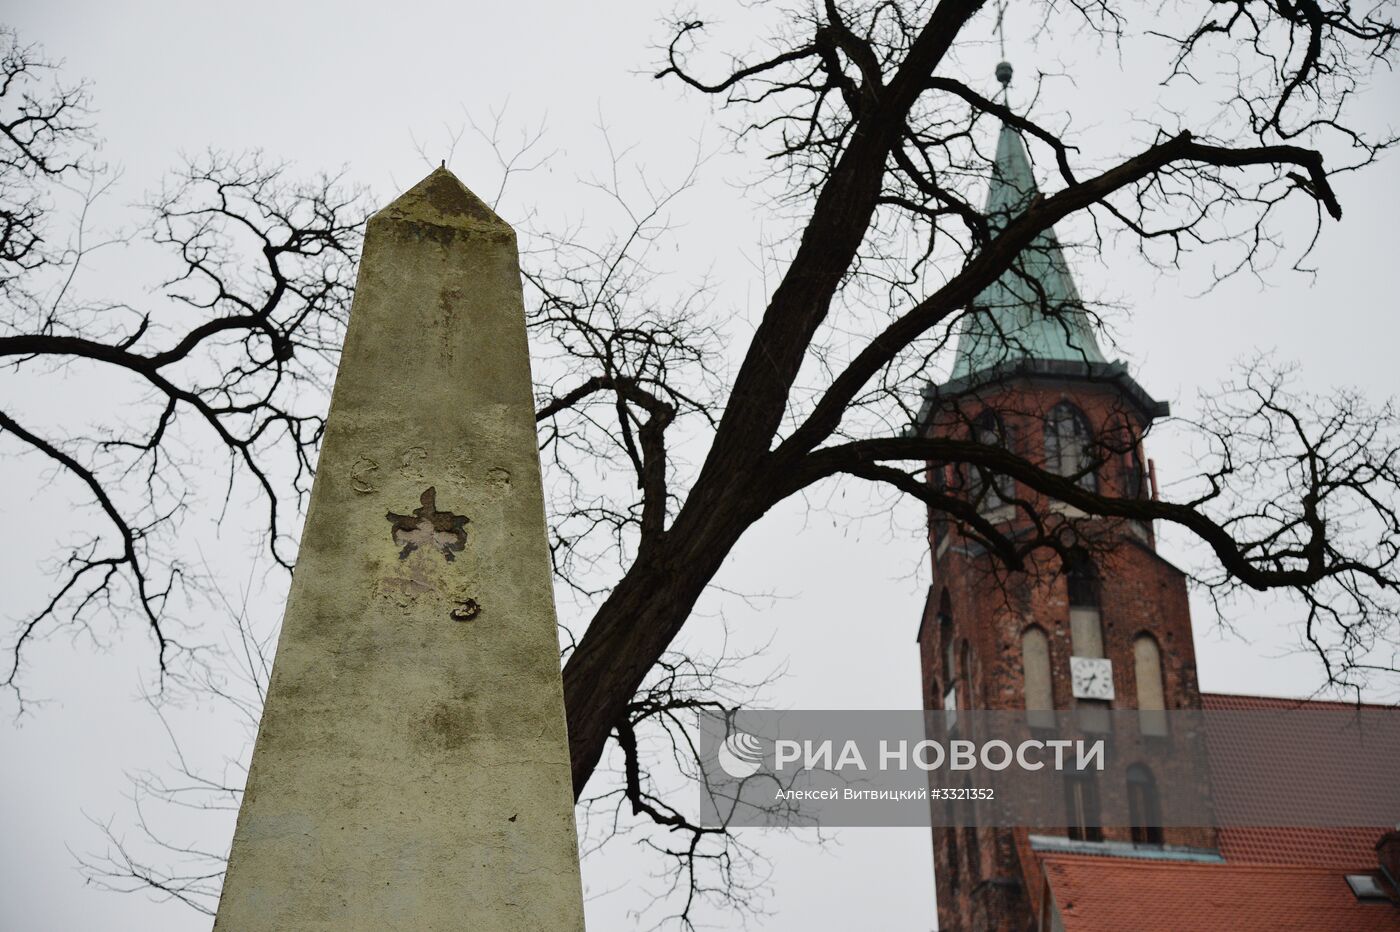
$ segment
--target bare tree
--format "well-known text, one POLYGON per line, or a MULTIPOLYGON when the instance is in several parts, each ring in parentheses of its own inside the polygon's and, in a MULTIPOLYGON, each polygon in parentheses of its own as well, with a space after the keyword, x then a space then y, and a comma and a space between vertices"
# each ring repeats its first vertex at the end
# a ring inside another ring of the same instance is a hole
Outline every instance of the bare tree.
MULTIPOLYGON (((1172 244, 1171 263, 1218 243, 1246 245, 1232 263, 1244 269, 1261 254, 1279 204, 1299 197, 1315 205, 1318 222, 1342 215, 1330 178, 1369 164, 1395 141, 1351 124, 1347 106, 1364 75, 1393 58, 1398 29, 1377 11, 1360 14, 1349 7, 1242 2, 1212 8, 1173 41, 1178 55, 1167 78, 1205 79, 1192 66, 1218 36, 1241 64, 1227 87, 1236 111, 1198 128, 1165 111, 1154 141, 1098 172, 1077 168, 1078 150, 1053 130, 945 74, 949 53, 982 7, 978 2, 829 3, 795 9, 767 55, 735 63, 715 77, 700 75, 687 62, 703 22, 679 22, 658 76, 714 96, 741 113, 740 128, 771 151, 806 213, 801 235, 735 376, 702 468, 660 530, 639 536, 636 557, 595 614, 564 667, 576 791, 582 791, 636 690, 682 629, 696 600, 740 536, 779 500, 840 475, 887 483, 972 526, 1014 570, 1057 535, 1013 542, 976 523, 963 498, 915 480, 924 462, 937 461, 990 470, 1093 516, 1176 523, 1203 539, 1219 561, 1223 586, 1292 590, 1336 613, 1316 620, 1393 635, 1396 557, 1396 437, 1390 412, 1366 413, 1343 400, 1339 417, 1364 422, 1366 442, 1344 442, 1304 409, 1282 412, 1263 402, 1227 414, 1218 431, 1220 466, 1207 472, 1204 491, 1181 502, 1104 496, 1048 469, 1036 457, 977 440, 921 436, 890 430, 911 407, 907 394, 927 353, 948 341, 962 312, 1058 221, 1086 212, 1097 226, 1172 244), (1058 188, 994 229, 972 201, 990 162, 976 150, 976 130, 987 121, 1014 126, 1056 166, 1058 188), (889 250, 900 231, 913 229, 929 247, 900 279, 884 278, 888 323, 834 357, 821 343, 903 257, 889 250), (1258 462, 1260 437, 1268 437, 1275 464, 1268 488, 1240 476, 1241 462, 1258 462), (833 374, 814 390, 799 390, 799 376, 816 355, 833 374), (1331 169, 1318 147, 1341 143, 1351 160, 1331 169), (1290 433, 1252 426, 1283 419, 1290 433)), ((1083 26, 1119 41, 1127 13, 1101 4, 1044 5, 1047 29, 1083 26)))
MULTIPOLYGON (((935 436, 907 429, 920 406, 931 360, 953 341, 975 296, 1005 274, 1031 281, 1025 261, 1054 224, 1080 217, 1095 235, 1134 238, 1149 261, 1172 265, 1200 261, 1227 272, 1253 270, 1291 247, 1301 263, 1328 220, 1342 216, 1333 177, 1367 167, 1396 140, 1358 123, 1351 102, 1373 69, 1394 66, 1398 29, 1384 10, 1305 0, 1242 0, 1210 5, 1184 25, 1174 13, 1077 2, 1039 4, 1046 31, 1090 30, 1110 44, 1161 42, 1171 50, 1162 80, 1208 82, 1226 103, 1203 122, 1164 109, 1139 115, 1153 127, 1140 147, 1086 155, 1063 122, 1015 108, 957 78, 950 58, 985 11, 978 0, 826 2, 789 8, 765 52, 717 68, 697 63, 704 22, 677 22, 656 76, 722 102, 737 133, 771 157, 781 207, 799 219, 792 244, 735 373, 727 377, 704 286, 662 291, 647 254, 674 189, 629 200, 617 178, 600 183, 628 215, 617 236, 586 247, 575 235, 536 233, 527 261, 533 333, 547 379, 538 387, 541 442, 555 493, 550 514, 557 571, 596 611, 567 647, 564 676, 575 793, 582 796, 611 745, 623 761, 614 799, 687 843, 678 850, 683 873, 710 837, 657 795, 643 774, 637 726, 670 721, 719 685, 673 652, 698 600, 744 533, 776 504, 826 481, 862 479, 923 501, 936 519, 980 539, 1010 573, 1091 540, 1094 522, 1166 522, 1188 530, 1211 551, 1216 569, 1202 580, 1219 596, 1242 590, 1295 592, 1310 608, 1309 631, 1335 684, 1366 672, 1375 644, 1395 642, 1400 451, 1393 411, 1352 396, 1301 399, 1262 367, 1248 372, 1206 412, 1201 475, 1172 499, 1113 494, 1051 469, 1042 456, 968 432, 935 436), (992 169, 982 143, 999 124, 1014 128, 1053 175, 1047 192, 996 224, 976 205, 992 169), (1030 515, 1037 533, 1010 538, 981 517, 977 501, 1000 476, 1032 493, 1008 504, 1030 515), (1308 204, 1317 222, 1300 236, 1278 217, 1293 202, 1308 204), (925 481, 930 462, 967 480, 953 486, 925 481), (1072 522, 1045 512, 1049 499, 1074 507, 1072 522), (694 467, 676 455, 697 444, 706 452, 694 467)), ((9 442, 69 473, 104 512, 118 546, 111 555, 95 542, 74 551, 53 601, 21 627, 8 682, 16 687, 26 639, 43 625, 78 622, 108 604, 121 577, 166 659, 166 599, 185 569, 153 555, 158 528, 187 503, 172 491, 163 442, 175 417, 189 417, 227 449, 232 472, 252 479, 268 503, 270 552, 289 562, 280 509, 304 495, 320 427, 317 394, 339 336, 363 211, 329 179, 300 188, 258 162, 211 158, 156 201, 153 235, 185 263, 169 294, 199 321, 162 340, 151 315, 118 305, 83 308, 21 300, 0 339, 0 355, 11 370, 89 360, 146 383, 158 404, 139 436, 49 438, 3 414, 9 442), (124 509, 110 491, 136 468, 147 492, 124 509), (231 236, 250 238, 257 271, 239 273, 231 236), (281 473, 264 464, 277 449, 291 466, 281 473)), ((1103 431, 1084 470, 1105 468, 1124 452, 1122 439, 1103 431)), ((57 254, 56 269, 79 262, 80 250, 57 254)), ((684 748, 684 729, 665 728, 673 747, 684 748)), ((77 146, 83 128, 58 134, 77 146)))
POLYGON ((7 31, 0 88, 0 189, 7 232, 1 263, 0 364, 14 387, 79 371, 106 382, 97 394, 134 392, 135 403, 90 435, 60 423, 34 424, 21 416, 16 393, 0 412, 0 440, 9 455, 38 456, 57 473, 55 494, 72 493, 96 507, 92 532, 54 560, 51 596, 12 637, 0 680, 21 700, 24 650, 51 625, 85 626, 99 613, 136 614, 148 630, 162 676, 184 651, 171 608, 182 588, 198 583, 176 545, 179 519, 189 505, 188 444, 214 445, 225 454, 228 496, 237 481, 251 481, 265 504, 267 548, 277 563, 290 570, 294 555, 288 527, 310 488, 314 458, 323 426, 324 402, 344 326, 365 211, 358 192, 342 190, 334 177, 292 184, 283 168, 255 154, 237 159, 213 154, 187 163, 148 205, 140 233, 104 237, 87 228, 88 211, 106 190, 109 178, 92 159, 94 141, 86 124, 87 89, 43 84, 49 64, 7 31), (136 238, 170 254, 175 263, 156 306, 140 307, 106 297, 88 298, 79 278, 96 250, 131 245, 136 238), (77 219, 68 230, 54 231, 52 201, 67 194, 78 200, 77 219))

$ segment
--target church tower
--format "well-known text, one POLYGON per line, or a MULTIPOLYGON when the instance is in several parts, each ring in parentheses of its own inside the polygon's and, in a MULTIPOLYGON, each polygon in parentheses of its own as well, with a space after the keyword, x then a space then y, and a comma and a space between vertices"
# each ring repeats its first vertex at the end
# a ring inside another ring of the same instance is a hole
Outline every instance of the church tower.
MULTIPOLYGON (((1137 708, 1144 735, 1167 727, 1163 709, 1200 709, 1185 575, 1159 555, 1150 523, 1095 517, 985 469, 931 462, 927 481, 967 505, 958 516, 940 510, 931 519, 932 582, 919 632, 925 709, 1027 711, 1034 727, 1036 711, 1075 710, 1083 717, 1137 708), (1007 569, 1007 553, 1025 557, 1019 569, 1007 569), (1021 553, 1035 539, 1057 542, 1021 553)), ((1107 361, 1053 230, 1038 238, 1007 273, 981 293, 962 319, 951 376, 929 390, 917 429, 925 436, 968 438, 1001 446, 1089 491, 1117 499, 1155 496, 1155 478, 1141 441, 1152 420, 1169 412, 1134 381, 1125 363, 1107 361)), ((1063 828, 1033 830, 979 826, 934 828, 939 927, 944 930, 1023 930, 1032 927, 1040 893, 1039 851, 1056 848, 1089 854, 1133 847, 1167 852, 1214 849, 1216 837, 1207 829, 1161 828, 1155 783, 1166 776, 1128 767, 1124 786, 1096 786, 1096 778, 1068 781, 1063 799, 1044 800, 1047 811, 1063 809, 1063 828), (1132 827, 1099 827, 1096 812, 1104 793, 1124 794, 1134 814, 1132 827)), ((1024 142, 1015 128, 1001 128, 986 211, 994 235, 1038 194, 1024 142)), ((1011 67, 1002 65, 997 77, 1009 81, 1011 67)))

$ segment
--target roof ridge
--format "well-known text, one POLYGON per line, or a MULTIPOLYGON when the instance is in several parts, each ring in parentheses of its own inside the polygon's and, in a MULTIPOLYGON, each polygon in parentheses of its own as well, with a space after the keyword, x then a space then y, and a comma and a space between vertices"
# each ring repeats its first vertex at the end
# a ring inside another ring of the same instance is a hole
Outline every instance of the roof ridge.
POLYGON ((1370 708, 1384 710, 1400 710, 1400 704, 1390 705, 1381 703, 1365 702, 1357 703, 1346 700, 1314 698, 1301 698, 1294 696, 1269 696, 1256 693, 1233 693, 1203 690, 1200 694, 1203 700, 1210 697, 1217 697, 1225 699, 1236 699, 1257 700, 1274 703, 1283 703, 1327 705, 1349 708, 1370 708))
POLYGON ((1055 853, 1041 856, 1040 861, 1044 865, 1054 862, 1073 862, 1085 865, 1110 865, 1126 869, 1177 871, 1183 868, 1200 869, 1232 870, 1251 872, 1341 875, 1348 873, 1351 869, 1328 865, 1305 865, 1251 861, 1168 861, 1139 858, 1079 854, 1075 853, 1055 853))

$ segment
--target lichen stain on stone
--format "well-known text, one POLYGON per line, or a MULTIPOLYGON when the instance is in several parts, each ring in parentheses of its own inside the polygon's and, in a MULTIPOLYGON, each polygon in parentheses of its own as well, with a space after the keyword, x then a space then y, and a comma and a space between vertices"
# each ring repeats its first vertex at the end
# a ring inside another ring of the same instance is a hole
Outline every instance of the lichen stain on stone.
POLYGON ((373 473, 378 471, 379 467, 375 461, 365 456, 360 456, 352 465, 350 473, 351 486, 357 493, 368 494, 379 490, 373 482, 373 473))
POLYGON ((467 744, 475 732, 470 705, 472 696, 464 695, 451 702, 436 702, 423 720, 417 732, 421 742, 453 751, 467 744))
POLYGON ((467 535, 465 527, 469 520, 466 516, 436 509, 436 488, 429 486, 420 497, 420 507, 407 515, 388 512, 385 517, 392 525, 392 539, 403 548, 399 554, 399 560, 406 560, 410 554, 419 549, 439 551, 449 563, 455 559, 454 554, 465 549, 467 535))
POLYGON ((420 596, 437 591, 436 586, 427 580, 416 575, 406 577, 386 577, 381 580, 378 587, 379 594, 402 608, 406 608, 415 603, 420 596))
POLYGON ((457 333, 456 319, 457 307, 464 298, 462 290, 453 288, 445 288, 439 294, 439 310, 441 315, 438 327, 443 356, 449 363, 453 358, 453 340, 457 333))

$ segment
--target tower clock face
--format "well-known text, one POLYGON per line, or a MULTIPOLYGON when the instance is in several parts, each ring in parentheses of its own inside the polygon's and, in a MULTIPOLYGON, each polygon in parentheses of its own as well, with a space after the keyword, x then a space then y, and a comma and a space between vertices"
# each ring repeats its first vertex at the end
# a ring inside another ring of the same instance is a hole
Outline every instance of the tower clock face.
POLYGON ((1105 658, 1070 657, 1070 666, 1073 697, 1081 699, 1112 700, 1114 696, 1111 661, 1105 658))

